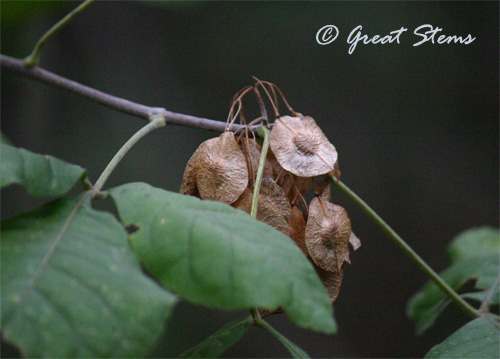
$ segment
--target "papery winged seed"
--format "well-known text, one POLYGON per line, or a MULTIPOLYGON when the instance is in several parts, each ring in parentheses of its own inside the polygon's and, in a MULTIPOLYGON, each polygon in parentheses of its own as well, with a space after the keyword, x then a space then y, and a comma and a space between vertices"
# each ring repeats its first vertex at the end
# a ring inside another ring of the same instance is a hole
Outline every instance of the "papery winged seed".
POLYGON ((222 202, 230 204, 236 201, 247 187, 248 183, 248 171, 243 153, 236 143, 233 132, 225 132, 218 137, 206 141, 199 146, 196 162, 196 181, 201 198, 222 202))
POLYGON ((179 192, 181 194, 189 195, 199 197, 199 193, 197 188, 196 171, 196 160, 198 153, 199 147, 193 154, 189 160, 187 164, 184 172, 183 179, 179 192))
POLYGON ((343 278, 344 274, 344 269, 342 268, 338 271, 332 272, 326 271, 318 267, 314 267, 323 284, 327 290, 327 291, 330 296, 330 300, 332 304, 335 301, 339 293, 343 278))
POLYGON ((291 207, 290 233, 290 236, 295 242, 305 255, 308 256, 308 252, 305 243, 305 231, 306 223, 302 211, 295 205, 291 207))
POLYGON ((351 233, 351 227, 350 220, 346 211, 341 206, 335 205, 327 201, 320 197, 315 197, 311 202, 309 209, 309 214, 306 229, 305 241, 308 252, 316 265, 327 271, 340 271, 344 261, 349 262, 349 253, 348 244, 351 233))
MULTIPOLYGON (((288 223, 278 209, 272 202, 271 200, 264 195, 260 194, 258 198, 257 220, 265 223, 289 236, 290 232, 288 223)), ((247 189, 237 201, 232 206, 236 208, 244 211, 250 214, 252 205, 253 193, 247 189)))
POLYGON ((313 118, 306 116, 294 117, 288 116, 284 116, 277 119, 274 124, 270 134, 270 146, 277 160, 282 167, 288 171, 300 177, 312 177, 322 175, 334 171, 334 167, 337 160, 337 153, 334 146, 330 143, 313 118))

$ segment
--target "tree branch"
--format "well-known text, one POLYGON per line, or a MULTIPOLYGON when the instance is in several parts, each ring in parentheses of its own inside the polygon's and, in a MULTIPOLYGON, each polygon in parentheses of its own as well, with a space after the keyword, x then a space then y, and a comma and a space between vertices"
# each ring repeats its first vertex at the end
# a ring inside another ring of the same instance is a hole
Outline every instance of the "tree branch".
MULTIPOLYGON (((0 64, 2 69, 8 70, 56 87, 61 88, 118 111, 148 120, 151 116, 160 115, 164 117, 167 124, 202 129, 219 132, 224 132, 226 124, 225 122, 203 118, 172 112, 160 107, 151 107, 140 104, 121 98, 110 95, 79 83, 60 76, 37 66, 31 67, 27 67, 24 61, 0 54, 0 64)), ((230 130, 235 131, 244 126, 233 124, 230 130)))

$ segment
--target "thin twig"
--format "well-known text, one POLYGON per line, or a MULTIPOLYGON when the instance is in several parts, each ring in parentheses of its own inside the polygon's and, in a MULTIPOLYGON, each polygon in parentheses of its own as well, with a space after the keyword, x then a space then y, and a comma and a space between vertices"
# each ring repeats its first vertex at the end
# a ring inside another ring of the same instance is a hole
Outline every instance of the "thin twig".
POLYGON ((38 41, 35 46, 31 54, 25 58, 25 62, 26 66, 31 67, 37 65, 39 60, 41 50, 46 41, 47 41, 69 22, 71 21, 73 17, 82 11, 93 2, 96 0, 87 0, 82 3, 76 8, 69 13, 48 30, 38 41))
MULTIPOLYGON (((172 112, 160 107, 151 107, 136 103, 122 98, 116 97, 60 76, 37 66, 31 68, 26 66, 24 61, 0 54, 0 64, 2 69, 8 70, 71 92, 115 110, 147 120, 154 115, 160 115, 164 117, 167 125, 176 125, 213 131, 218 132, 223 132, 226 125, 224 122, 172 112)), ((244 126, 235 124, 230 128, 233 132, 244 126)))
POLYGON ((255 323, 255 325, 267 331, 282 343, 294 358, 301 358, 305 359, 309 358, 308 354, 294 344, 287 338, 275 329, 268 323, 264 320, 260 320, 255 323))
POLYGON ((263 173, 265 164, 266 157, 269 146, 269 130, 263 126, 261 126, 258 131, 259 136, 263 137, 263 142, 256 179, 253 195, 251 211, 251 216, 256 219, 258 211, 258 200, 263 173))
POLYGON ((495 291, 495 288, 499 285, 500 281, 500 278, 498 277, 497 277, 495 282, 491 288, 490 288, 489 292, 486 297, 483 301, 480 306, 479 311, 484 312, 488 312, 489 310, 489 303, 495 291))
MULTIPOLYGON (((263 137, 263 142, 260 159, 255 182, 252 202, 251 211, 250 215, 255 219, 257 219, 258 207, 258 201, 264 168, 267 153, 269 146, 269 130, 263 126, 260 126, 257 132, 259 136, 263 137)), ((250 311, 255 323, 258 322, 261 318, 257 308, 251 308, 250 311)))
POLYGON ((96 182, 94 186, 94 191, 99 192, 102 188, 112 172, 130 149, 143 137, 152 131, 159 128, 165 126, 165 119, 160 115, 159 115, 151 119, 151 122, 142 128, 131 137, 120 149, 115 155, 104 170, 96 182))
POLYGON ((339 189, 350 199, 360 207, 405 253, 419 266, 428 277, 460 307, 472 318, 476 318, 480 316, 480 313, 468 303, 445 282, 405 241, 367 204, 354 192, 342 182, 328 173, 327 177, 331 183, 339 189))

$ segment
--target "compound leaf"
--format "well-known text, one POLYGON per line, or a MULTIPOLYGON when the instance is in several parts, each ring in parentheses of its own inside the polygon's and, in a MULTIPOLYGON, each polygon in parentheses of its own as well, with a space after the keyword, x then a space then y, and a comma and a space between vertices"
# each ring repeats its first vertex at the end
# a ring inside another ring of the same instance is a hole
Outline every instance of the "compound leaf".
MULTIPOLYGON (((491 228, 480 228, 464 232, 456 237, 449 246, 449 253, 452 260, 452 265, 439 274, 457 293, 470 300, 480 302, 490 297, 490 304, 498 302, 498 287, 500 259, 499 255, 500 245, 499 231, 491 228)), ((439 316, 451 302, 447 295, 432 282, 428 282, 410 299, 407 312, 409 317, 415 321, 417 334, 421 334, 433 325, 439 316)))
POLYGON ((167 288, 196 304, 227 309, 239 309, 255 307, 273 309, 280 306, 284 308, 292 321, 299 325, 328 333, 334 332, 335 326, 328 296, 312 266, 291 239, 271 227, 252 218, 247 214, 222 203, 207 201, 158 189, 142 183, 122 185, 109 191, 116 203, 121 219, 126 226, 134 226, 138 230, 130 235, 132 246, 147 269, 167 288))
POLYGON ((152 347, 163 330, 164 322, 177 299, 143 274, 137 261, 127 242, 127 236, 121 225, 111 214, 93 210, 83 204, 83 197, 52 201, 33 211, 9 219, 2 223, 1 303, 3 339, 19 347, 26 357, 125 357, 146 355, 152 347))
MULTIPOLYGON (((463 260, 454 264, 439 274, 457 293, 462 292, 461 288, 471 287, 466 285, 471 281, 474 283, 474 290, 481 290, 483 297, 486 296, 490 288, 494 286, 499 274, 499 260, 498 256, 487 256, 463 260)), ((433 282, 428 282, 422 289, 411 298, 408 307, 408 314, 411 319, 415 321, 416 327, 416 333, 419 335, 432 326, 443 311, 452 302, 445 293, 433 282)), ((463 297, 467 297, 470 293, 463 293, 463 297)))
POLYGON ((87 172, 82 168, 76 165, 69 164, 52 156, 36 154, 26 150, 10 146, 2 142, 1 147, 0 182, 0 187, 2 188, 12 184, 21 184, 31 196, 59 196, 64 194, 71 189, 76 182, 87 172))

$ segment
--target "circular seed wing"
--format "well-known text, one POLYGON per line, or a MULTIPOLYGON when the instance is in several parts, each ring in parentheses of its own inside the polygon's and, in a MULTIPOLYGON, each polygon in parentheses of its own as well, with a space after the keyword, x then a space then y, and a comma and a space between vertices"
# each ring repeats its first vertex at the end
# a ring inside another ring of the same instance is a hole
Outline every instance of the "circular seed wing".
MULTIPOLYGON (((257 213, 257 220, 265 223, 276 229, 289 236, 290 232, 288 223, 285 219, 281 214, 275 205, 264 195, 260 194, 259 199, 257 213)), ((244 211, 250 214, 252 205, 253 195, 251 191, 247 189, 243 194, 233 205, 233 207, 244 211)))
POLYGON ((308 252, 315 264, 324 270, 334 272, 340 272, 344 261, 349 262, 349 253, 348 244, 351 233, 351 227, 350 220, 346 211, 341 206, 335 205, 327 201, 320 197, 315 197, 311 202, 309 209, 309 214, 306 226, 305 241, 308 252))
POLYGON ((269 177, 273 178, 275 180, 280 179, 277 184, 281 185, 281 182, 284 176, 285 171, 281 165, 280 165, 271 149, 269 149, 266 157, 265 172, 270 173, 269 177))
POLYGON ((262 178, 260 193, 262 195, 273 204, 281 215, 285 218, 286 222, 289 222, 291 217, 291 206, 288 200, 284 191, 281 187, 277 185, 275 181, 268 177, 262 178))
POLYGON ((327 291, 330 296, 330 302, 333 303, 336 299, 339 293, 344 273, 343 267, 340 271, 332 272, 326 271, 318 267, 314 267, 316 271, 327 291))
POLYGON ((291 173, 287 173, 283 176, 282 185, 283 189, 289 201, 293 204, 297 203, 299 198, 299 194, 304 195, 313 185, 314 181, 314 177, 299 177, 291 173))
POLYGON ((330 182, 325 177, 325 179, 317 184, 315 188, 315 194, 321 197, 327 201, 331 201, 331 189, 330 182))
POLYGON ((302 211, 296 205, 291 207, 290 232, 290 236, 295 242, 305 255, 308 256, 308 252, 305 243, 305 231, 306 223, 302 211))
POLYGON ((334 170, 334 166, 337 159, 337 153, 334 146, 330 143, 313 118, 306 116, 296 117, 284 116, 277 119, 274 124, 270 134, 270 146, 280 165, 288 171, 300 177, 312 177, 325 174, 334 170))
POLYGON ((200 146, 196 160, 196 180, 201 198, 211 200, 218 201, 230 204, 236 201, 247 187, 248 183, 248 172, 245 158, 241 150, 238 146, 232 132, 225 132, 221 136, 206 141, 200 146))
POLYGON ((197 186, 196 173, 196 160, 200 146, 193 154, 189 160, 187 164, 184 172, 183 179, 179 192, 181 194, 189 195, 199 197, 197 186))

